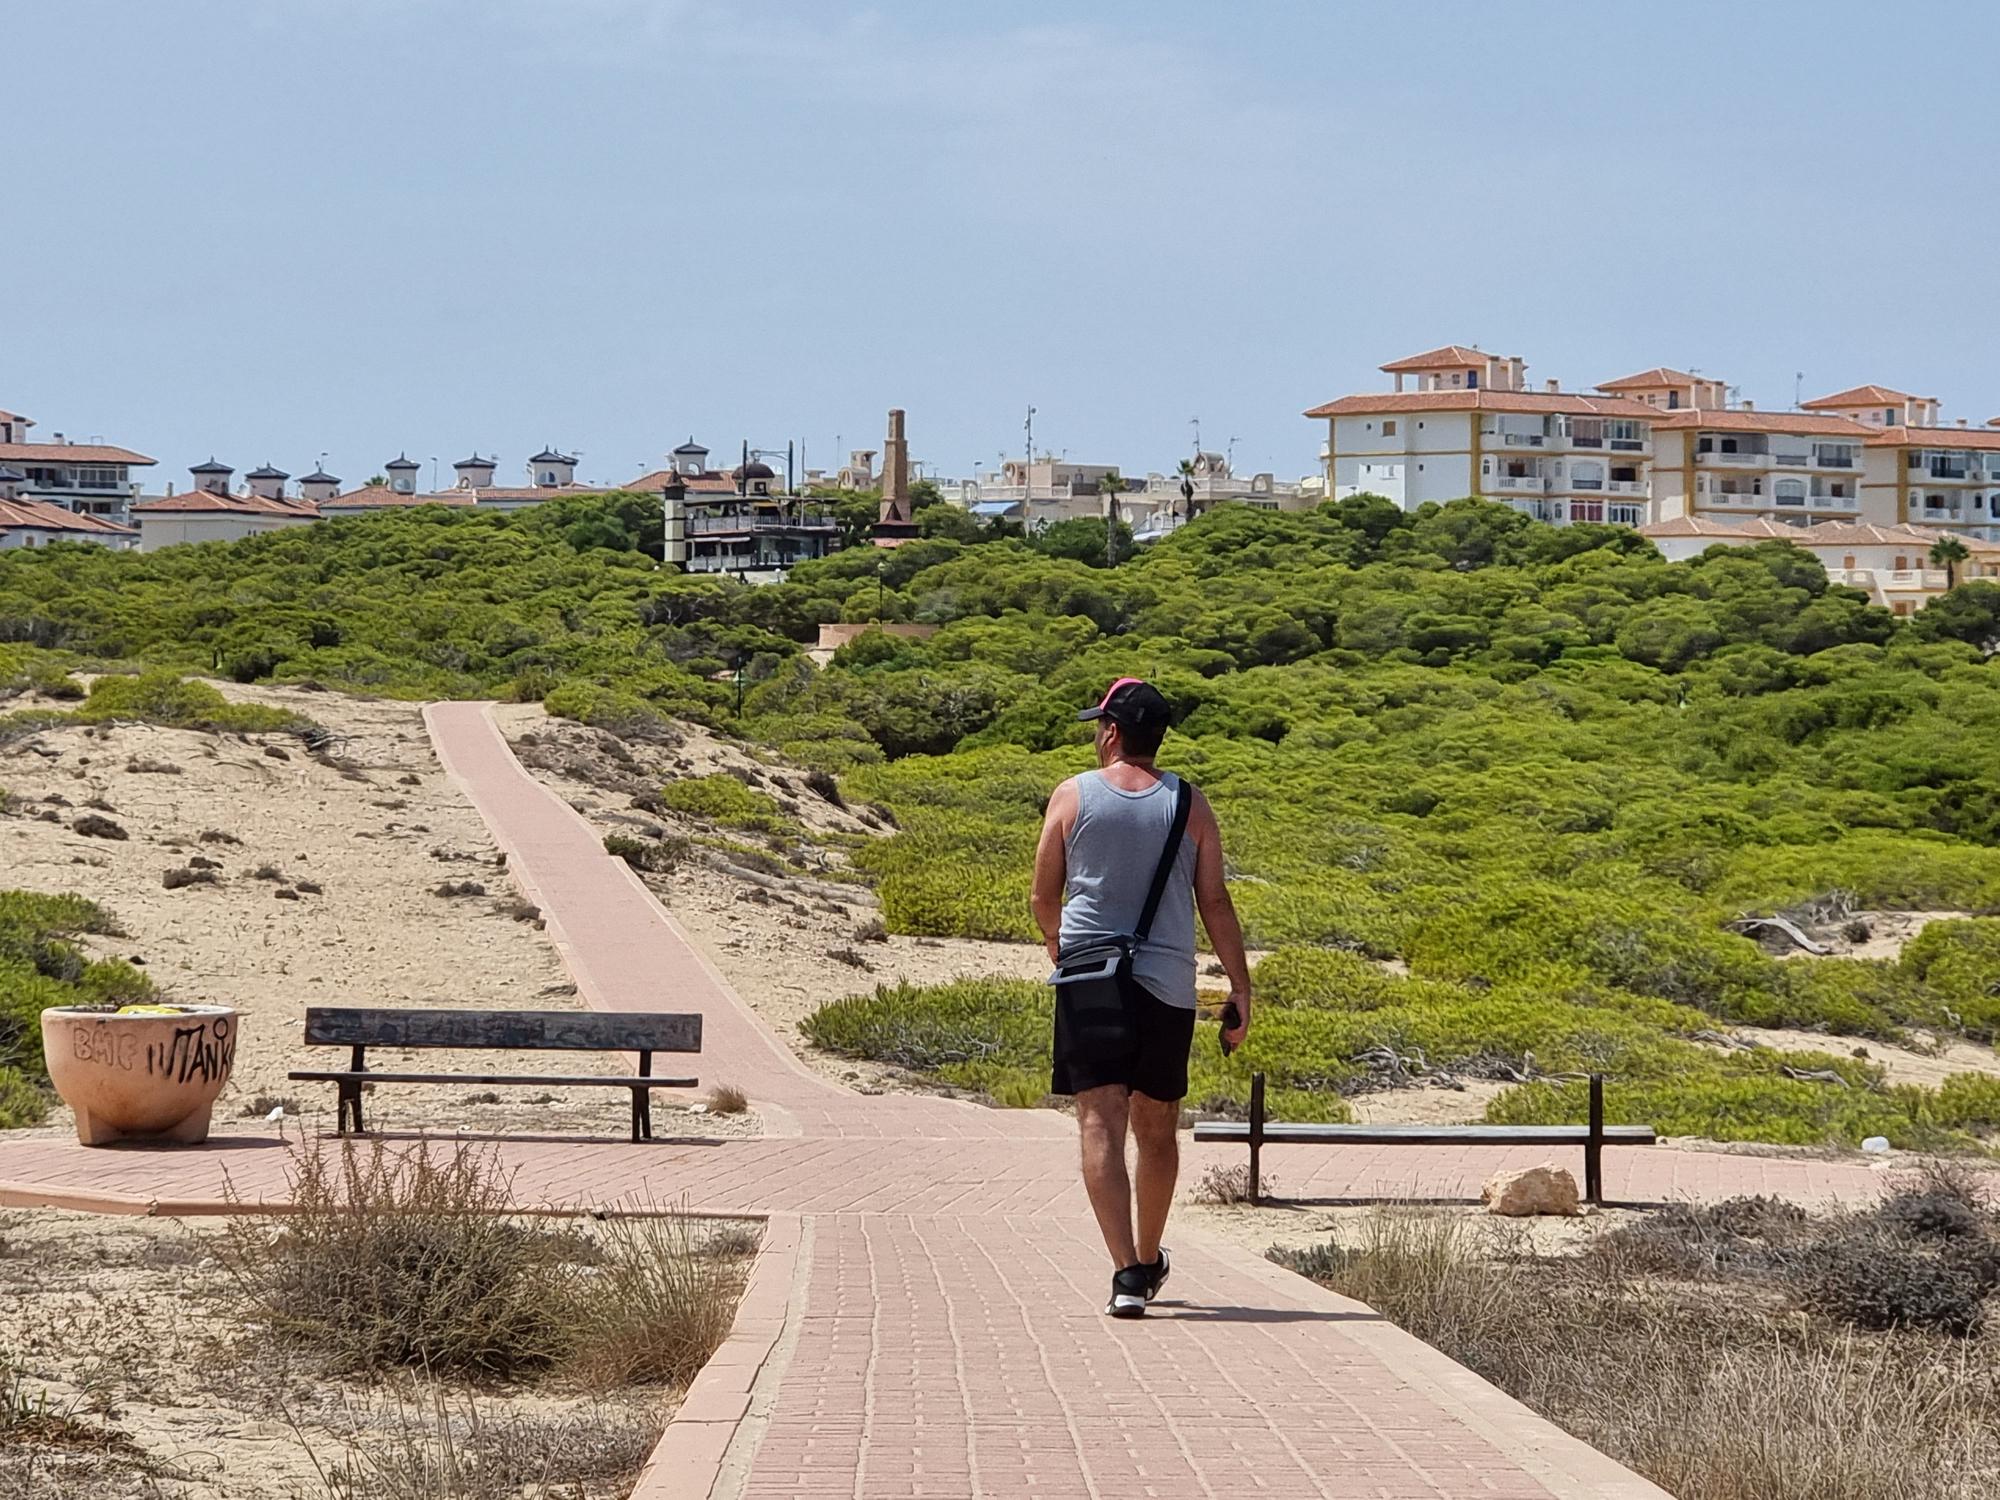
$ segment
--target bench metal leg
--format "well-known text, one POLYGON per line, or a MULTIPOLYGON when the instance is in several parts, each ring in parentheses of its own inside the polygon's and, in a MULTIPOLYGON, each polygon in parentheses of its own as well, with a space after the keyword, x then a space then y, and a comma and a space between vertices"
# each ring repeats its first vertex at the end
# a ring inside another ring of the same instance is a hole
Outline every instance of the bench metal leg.
POLYGON ((634 1143, 653 1139, 653 1135, 650 1111, 650 1089, 635 1086, 632 1090, 632 1131, 631 1138, 634 1143))
POLYGON ((1249 1175, 1249 1196, 1252 1206, 1262 1206, 1261 1180, 1261 1150, 1265 1120, 1265 1077, 1260 1071, 1252 1074, 1251 1082, 1249 1148, 1250 1152, 1249 1175))
POLYGON ((361 1082, 342 1080, 337 1085, 337 1134, 343 1136, 351 1132, 358 1134, 363 1132, 361 1082))
POLYGON ((1604 1202, 1603 1171, 1604 1121, 1604 1081, 1602 1075, 1593 1073, 1589 1079, 1588 1134, 1585 1145, 1585 1199, 1594 1206, 1602 1207, 1604 1202))

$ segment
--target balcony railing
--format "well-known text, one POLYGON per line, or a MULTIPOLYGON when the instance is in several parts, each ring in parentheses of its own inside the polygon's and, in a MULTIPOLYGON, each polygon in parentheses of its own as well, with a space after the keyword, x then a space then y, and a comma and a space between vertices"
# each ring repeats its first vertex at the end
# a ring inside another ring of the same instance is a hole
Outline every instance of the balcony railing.
POLYGON ((1826 468, 1855 469, 1861 467, 1858 455, 1850 453, 1844 455, 1839 453, 1817 452, 1813 458, 1813 467, 1826 468))
POLYGON ((1767 452, 1702 450, 1696 454, 1698 463, 1740 466, 1763 465, 1769 462, 1770 456, 1767 452))
POLYGON ((1571 444, 1576 447, 1589 448, 1603 448, 1606 440, 1600 435, 1589 435, 1573 434, 1570 438, 1571 444))
POLYGON ((693 514, 686 517, 686 531, 688 535, 747 534, 760 532, 797 531, 835 533, 839 524, 822 513, 812 513, 802 516, 782 516, 775 513, 752 514, 720 515, 693 514))
POLYGON ((1548 482, 1543 475, 1498 475, 1493 478, 1494 488, 1502 490, 1525 490, 1541 492, 1546 490, 1548 482))
POLYGON ((1646 492, 1645 482, 1637 480, 1618 480, 1614 479, 1607 482, 1606 489, 1608 493, 1640 495, 1646 492))
POLYGON ((1573 478, 1571 484, 1572 489, 1580 491, 1596 491, 1605 489, 1606 482, 1601 479, 1573 478))
POLYGON ((1540 447, 1545 445, 1546 437, 1542 434, 1509 433, 1501 434, 1505 446, 1525 446, 1540 447))
POLYGON ((1613 451, 1642 452, 1646 445, 1644 439, 1618 438, 1611 438, 1609 446, 1613 451))

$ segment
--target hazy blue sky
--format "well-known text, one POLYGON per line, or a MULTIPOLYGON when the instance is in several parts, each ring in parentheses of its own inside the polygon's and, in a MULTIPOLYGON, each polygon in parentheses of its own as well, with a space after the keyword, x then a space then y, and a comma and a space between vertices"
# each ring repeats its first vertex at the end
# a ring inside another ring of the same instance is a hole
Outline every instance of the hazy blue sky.
POLYGON ((506 479, 544 442, 582 450, 586 478, 630 479, 692 432, 718 450, 803 439, 814 465, 879 441, 886 407, 907 407, 914 455, 955 474, 1019 446, 1024 407, 1037 406, 1037 444, 1143 473, 1185 453, 1198 415, 1206 447, 1235 436, 1238 468, 1310 471, 1321 434, 1302 408, 1380 382, 1381 361, 1454 340, 1525 357, 1532 377, 1583 385, 1665 361, 1725 376, 1762 405, 1874 379, 1944 399, 1947 419, 2000 413, 1994 273, 2000 234, 2000 6, 1967 3, 1383 4, 656 0, 0 0, 0 120, 11 166, 0 243, 0 404, 74 437, 96 434, 152 453, 179 488, 204 456, 364 478, 400 449, 423 461, 497 450, 506 479))

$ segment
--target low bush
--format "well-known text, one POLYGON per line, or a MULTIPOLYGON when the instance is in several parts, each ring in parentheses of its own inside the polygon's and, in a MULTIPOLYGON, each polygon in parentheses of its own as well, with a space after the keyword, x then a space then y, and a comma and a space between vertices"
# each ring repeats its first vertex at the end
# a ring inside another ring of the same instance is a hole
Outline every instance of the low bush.
POLYGON ((155 998, 155 986, 135 966, 123 960, 94 960, 73 940, 80 935, 118 936, 119 928, 107 911, 83 897, 0 890, 0 1129, 38 1124, 46 1112, 49 1100, 40 1016, 45 1008, 68 1005, 134 1002, 155 998))
POLYGON ((279 1342, 311 1353, 330 1372, 374 1374, 401 1368, 480 1379, 516 1378, 560 1371, 594 1388, 641 1383, 685 1383, 726 1336, 744 1271, 736 1255, 711 1253, 686 1219, 672 1215, 608 1220, 597 1242, 512 1219, 512 1181, 493 1160, 462 1145, 448 1155, 419 1148, 395 1151, 376 1141, 369 1150, 331 1153, 316 1145, 295 1153, 290 1214, 275 1225, 247 1216, 233 1221, 221 1252, 247 1310, 279 1342))
POLYGON ((726 772, 671 781, 659 790, 660 800, 668 809, 724 826, 764 832, 792 832, 797 826, 780 815, 778 804, 771 795, 726 772))
POLYGON ((1968 1255, 1944 1253, 1890 1237, 1858 1234, 1817 1245, 1793 1269, 1790 1277, 1802 1303, 1816 1313, 1863 1329, 1918 1329, 1965 1338, 1977 1333, 1985 1321, 1985 1299, 1993 1288, 1992 1271, 1968 1255))
POLYGON ((604 836, 603 844, 607 854, 623 860, 634 869, 645 873, 667 874, 680 867, 692 854, 692 843, 684 837, 672 836, 660 839, 647 839, 613 832, 604 836))

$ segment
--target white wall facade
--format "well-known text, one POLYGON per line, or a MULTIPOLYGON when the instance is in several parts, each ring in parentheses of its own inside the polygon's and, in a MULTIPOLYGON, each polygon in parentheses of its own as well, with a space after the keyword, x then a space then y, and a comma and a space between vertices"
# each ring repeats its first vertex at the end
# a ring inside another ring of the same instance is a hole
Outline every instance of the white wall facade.
POLYGON ((138 551, 151 552, 172 545, 213 541, 231 541, 303 524, 311 524, 312 516, 293 518, 235 512, 173 512, 150 514, 143 510, 136 511, 134 519, 139 528, 138 551))
POLYGON ((1473 412, 1424 411, 1341 416, 1330 419, 1329 497, 1337 500, 1364 493, 1380 494, 1409 511, 1431 501, 1442 503, 1477 492, 1472 466, 1473 412))

